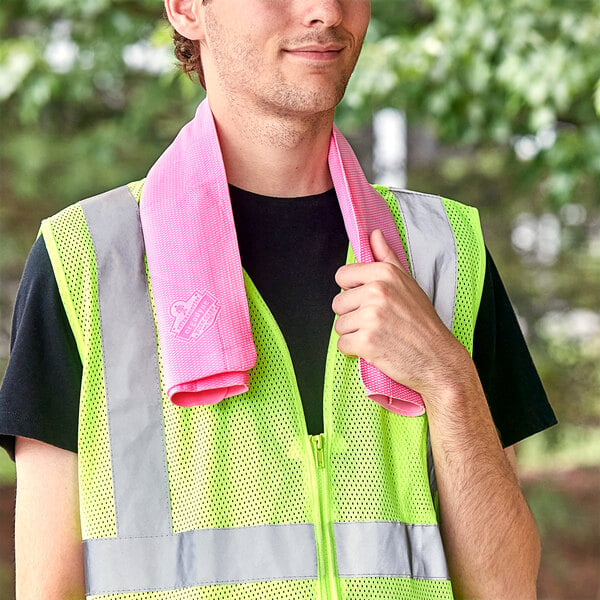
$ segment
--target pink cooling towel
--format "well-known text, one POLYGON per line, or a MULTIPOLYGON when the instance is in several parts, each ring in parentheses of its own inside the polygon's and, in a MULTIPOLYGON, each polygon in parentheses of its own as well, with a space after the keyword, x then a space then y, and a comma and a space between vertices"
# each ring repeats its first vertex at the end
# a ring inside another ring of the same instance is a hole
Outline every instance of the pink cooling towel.
MULTIPOLYGON (((214 120, 207 99, 198 108, 195 118, 182 129, 174 141, 149 172, 142 193, 140 213, 158 325, 165 381, 169 397, 177 406, 192 406, 215 403, 248 390, 250 369, 254 366, 256 358, 240 259, 226 176, 214 120)), ((374 229, 379 228, 408 271, 406 256, 393 218, 385 201, 368 183, 348 143, 334 126, 328 160, 331 174, 352 248, 358 262, 373 262, 368 236, 374 229)), ((418 393, 394 381, 360 358, 360 373, 368 396, 391 411, 408 416, 424 414, 423 400, 418 393)))

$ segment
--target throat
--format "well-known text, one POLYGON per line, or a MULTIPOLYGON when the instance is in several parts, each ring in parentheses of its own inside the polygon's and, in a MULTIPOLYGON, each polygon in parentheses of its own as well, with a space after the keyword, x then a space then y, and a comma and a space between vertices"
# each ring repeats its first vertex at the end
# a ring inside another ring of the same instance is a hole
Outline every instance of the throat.
POLYGON ((333 186, 328 164, 328 155, 333 123, 331 118, 326 127, 319 123, 288 119, 280 119, 242 120, 232 128, 232 122, 238 119, 227 119, 222 122, 216 121, 228 182, 234 186, 267 196, 280 197, 298 197, 323 193, 333 186))

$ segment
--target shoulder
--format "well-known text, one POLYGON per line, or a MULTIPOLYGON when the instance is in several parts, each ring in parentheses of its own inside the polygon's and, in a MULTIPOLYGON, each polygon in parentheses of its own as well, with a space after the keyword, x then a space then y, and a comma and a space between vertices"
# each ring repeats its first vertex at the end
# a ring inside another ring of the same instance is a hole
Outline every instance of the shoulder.
POLYGON ((464 203, 437 195, 392 187, 374 186, 386 201, 401 231, 406 229, 406 235, 420 238, 427 243, 429 239, 434 241, 444 235, 448 240, 453 239, 458 251, 462 252, 466 251, 483 268, 485 261, 485 252, 483 234, 477 209, 464 203))
POLYGON ((116 213, 126 205, 138 204, 141 196, 144 180, 142 180, 117 187, 96 195, 86 198, 66 207, 59 212, 45 219, 42 223, 42 232, 44 232, 44 226, 59 226, 64 222, 68 222, 73 219, 76 220, 87 213, 94 213, 99 211, 103 213, 116 213))
POLYGON ((31 249, 24 268, 15 303, 13 315, 12 344, 14 345, 16 334, 24 318, 29 313, 37 317, 43 316, 49 313, 49 309, 55 305, 58 298, 58 290, 44 241, 41 237, 37 238, 31 249))
POLYGON ((120 253, 123 245, 134 243, 139 250, 138 254, 143 255, 143 248, 140 244, 141 232, 136 191, 137 184, 129 184, 108 191, 73 204, 43 221, 40 228, 65 310, 79 348, 85 348, 84 325, 89 315, 87 311, 94 311, 96 305, 87 301, 96 297, 98 273, 119 263, 120 253))
POLYGON ((70 205, 54 215, 47 218, 41 224, 40 233, 43 237, 54 266, 55 256, 60 247, 86 246, 91 243, 90 231, 96 228, 111 239, 117 239, 126 234, 130 227, 137 227, 139 222, 138 207, 143 185, 143 180, 118 187, 80 201, 70 205))
POLYGON ((478 212, 476 208, 455 200, 439 195, 412 190, 394 187, 378 186, 374 186, 377 191, 390 203, 391 197, 400 205, 400 209, 409 210, 422 216, 433 213, 442 209, 450 216, 457 218, 466 218, 479 224, 478 212))

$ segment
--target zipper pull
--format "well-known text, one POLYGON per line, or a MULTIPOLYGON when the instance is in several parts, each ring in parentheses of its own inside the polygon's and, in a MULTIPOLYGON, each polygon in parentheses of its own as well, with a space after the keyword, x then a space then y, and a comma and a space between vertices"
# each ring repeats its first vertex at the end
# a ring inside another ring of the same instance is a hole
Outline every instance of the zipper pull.
POLYGON ((318 469, 322 469, 325 467, 324 452, 324 434, 313 436, 312 440, 315 452, 315 456, 318 469))

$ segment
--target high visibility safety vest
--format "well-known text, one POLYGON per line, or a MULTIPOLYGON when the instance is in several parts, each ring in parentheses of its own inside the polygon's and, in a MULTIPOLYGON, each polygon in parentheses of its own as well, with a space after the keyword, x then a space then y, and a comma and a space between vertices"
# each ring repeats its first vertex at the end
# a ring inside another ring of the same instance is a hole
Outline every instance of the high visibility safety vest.
MULTIPOLYGON (((96 600, 283 599, 403 599, 436 600, 453 597, 438 524, 435 484, 426 417, 405 417, 394 414, 367 398, 359 377, 357 359, 346 357, 336 349, 337 334, 332 330, 327 358, 323 400, 324 435, 308 436, 290 354, 276 322, 249 277, 245 278, 253 334, 258 356, 246 393, 209 406, 177 407, 167 397, 161 373, 161 362, 138 208, 143 182, 137 182, 73 205, 42 223, 41 229, 83 364, 79 427, 79 486, 87 597, 96 600)), ((447 199, 378 187, 394 215, 414 277, 428 294, 442 320, 470 352, 483 283, 486 253, 476 210, 447 199)))

